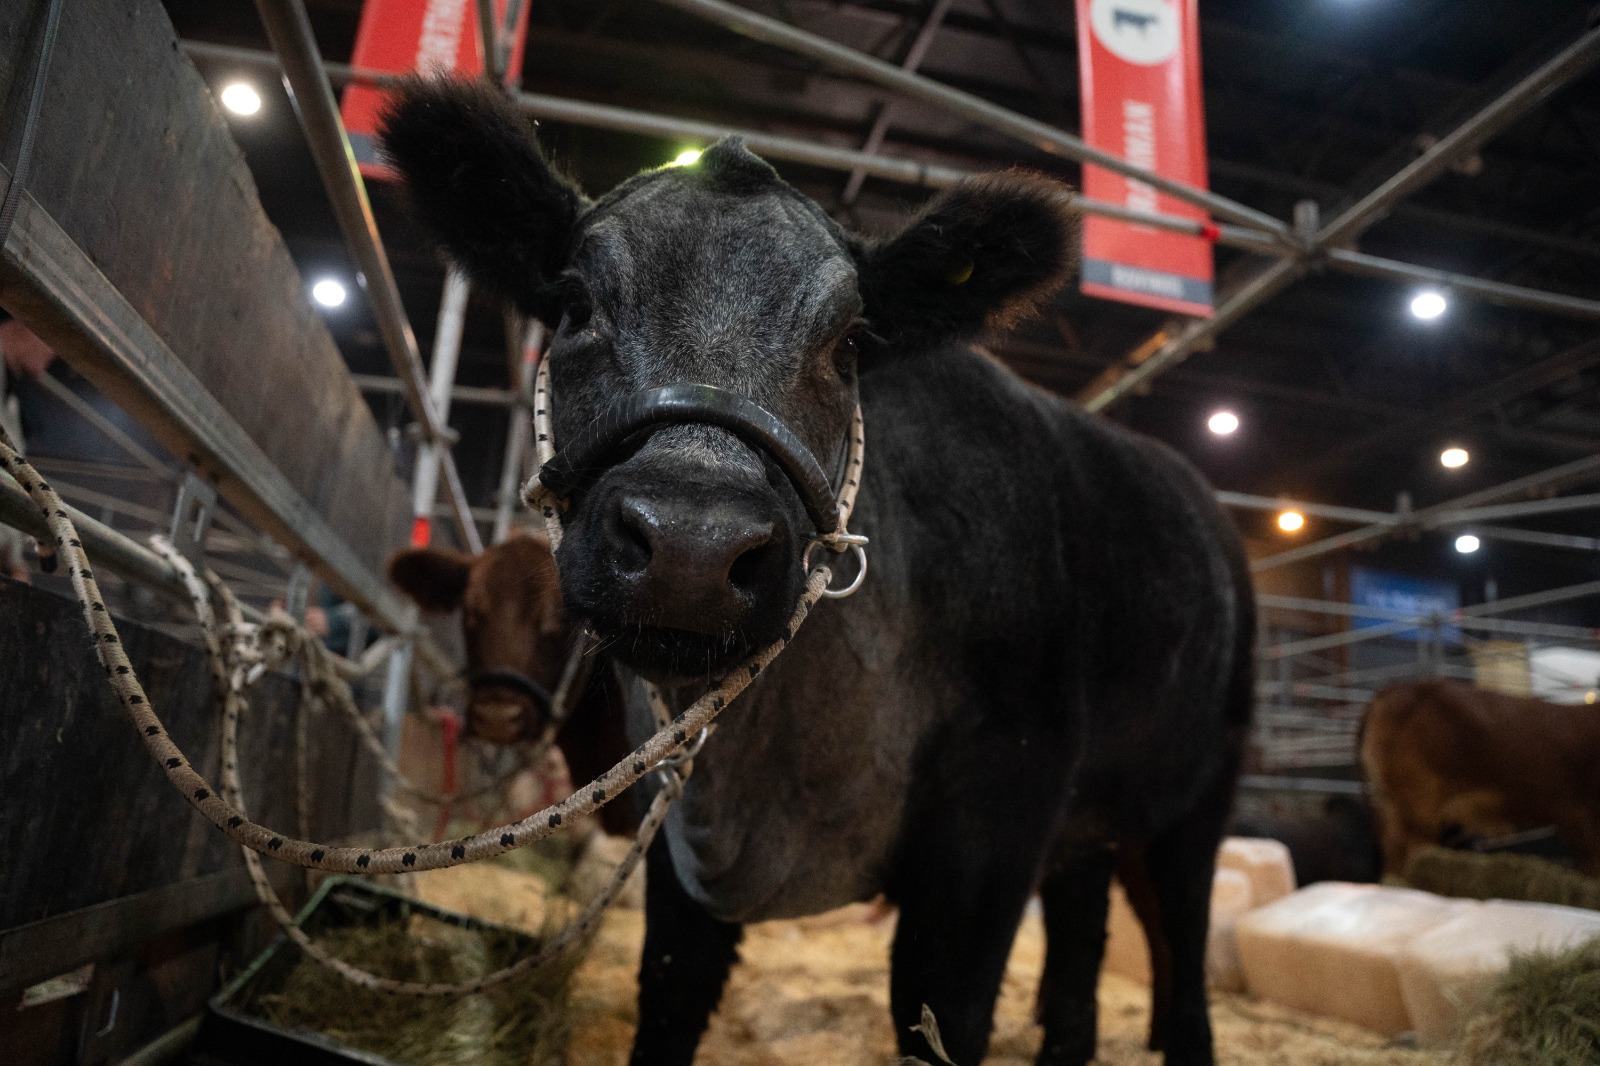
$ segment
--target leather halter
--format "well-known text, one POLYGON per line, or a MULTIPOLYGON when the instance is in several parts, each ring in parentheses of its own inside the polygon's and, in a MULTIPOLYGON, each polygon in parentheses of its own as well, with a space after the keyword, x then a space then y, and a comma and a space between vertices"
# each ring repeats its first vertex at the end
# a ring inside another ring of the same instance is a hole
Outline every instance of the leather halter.
POLYGON ((632 436, 647 428, 665 424, 702 423, 725 429, 776 460, 796 490, 819 535, 836 534, 840 525, 839 509, 829 479, 813 454, 783 422, 759 405, 731 391, 704 384, 681 384, 634 393, 610 409, 562 447, 542 468, 537 478, 558 498, 565 499, 595 483, 632 436))
POLYGON ((509 689, 530 700, 541 712, 548 713, 553 703, 553 697, 548 689, 521 671, 509 668, 489 668, 465 671, 463 677, 469 689, 475 693, 481 688, 494 686, 509 689))

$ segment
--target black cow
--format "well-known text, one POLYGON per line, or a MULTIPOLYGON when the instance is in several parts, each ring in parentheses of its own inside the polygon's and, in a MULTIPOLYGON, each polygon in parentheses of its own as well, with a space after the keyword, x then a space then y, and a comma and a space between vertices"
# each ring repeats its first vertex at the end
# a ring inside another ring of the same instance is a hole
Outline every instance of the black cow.
MULTIPOLYGON (((1116 846, 1125 842, 1144 856, 1173 958, 1173 998, 1151 1033, 1171 1064, 1213 1062, 1203 966, 1213 866, 1251 713, 1253 598, 1239 537, 1197 473, 1174 453, 1025 383, 966 342, 1044 299, 1073 270, 1076 220, 1068 190, 1040 177, 1010 172, 958 184, 884 241, 850 235, 734 138, 712 146, 695 165, 644 172, 593 203, 546 163, 521 118, 488 89, 413 82, 386 115, 385 148, 407 181, 417 215, 476 283, 550 324, 556 442, 570 442, 639 391, 688 382, 721 387, 765 408, 826 463, 840 456, 858 396, 868 434, 865 477, 851 531, 870 535, 871 574, 853 599, 821 602, 778 658, 722 717, 650 858, 635 1064, 689 1063, 736 955, 742 923, 818 912, 882 892, 900 908, 891 961, 892 1014, 903 1051, 932 1058, 914 1025, 928 1004, 957 1063, 973 1066, 984 1057, 1007 953, 1030 892, 1042 892, 1048 940, 1040 1063, 1083 1063, 1095 1055, 1095 986, 1116 846)), ((802 555, 816 527, 787 468, 731 430, 681 422, 632 434, 572 497, 557 558, 568 612, 592 626, 627 667, 668 688, 680 707, 753 651, 781 637, 803 585, 802 555)), ((642 738, 650 726, 636 699, 629 726, 642 738)))

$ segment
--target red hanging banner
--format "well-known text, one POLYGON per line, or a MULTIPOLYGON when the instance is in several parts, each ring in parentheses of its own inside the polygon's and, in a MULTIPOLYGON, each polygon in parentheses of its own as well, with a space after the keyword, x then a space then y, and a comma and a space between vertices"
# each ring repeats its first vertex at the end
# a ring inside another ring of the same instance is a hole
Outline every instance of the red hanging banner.
MULTIPOLYGON (((365 0, 350 65, 359 71, 378 74, 449 73, 467 77, 480 77, 485 69, 479 38, 475 0, 365 0)), ((378 158, 375 139, 377 118, 386 97, 384 90, 354 83, 346 88, 340 112, 362 174, 370 179, 391 180, 395 175, 378 158)), ((505 81, 512 85, 521 69, 531 0, 494 0, 496 24, 505 26, 508 7, 514 12, 514 34, 505 81)))
MULTIPOLYGON (((1202 189, 1208 187, 1199 58, 1197 0, 1077 0, 1083 135, 1088 144, 1158 174, 1202 189)), ((1209 318, 1213 304, 1213 258, 1208 239, 1090 215, 1085 219, 1081 289, 1085 294, 1209 318)), ((1083 169, 1084 196, 1136 210, 1206 220, 1202 209, 1159 192, 1149 185, 1087 164, 1083 169)))

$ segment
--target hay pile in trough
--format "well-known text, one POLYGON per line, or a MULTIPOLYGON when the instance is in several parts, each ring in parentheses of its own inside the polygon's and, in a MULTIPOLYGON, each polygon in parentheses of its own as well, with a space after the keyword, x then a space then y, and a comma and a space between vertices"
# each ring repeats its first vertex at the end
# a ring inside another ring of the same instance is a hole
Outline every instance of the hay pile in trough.
POLYGON ((1600 1062, 1600 937, 1566 953, 1528 955, 1516 959, 1477 1009, 1452 1062, 1452 1066, 1590 1066, 1600 1062))
MULTIPOLYGON (((285 1027, 318 1032, 338 1042, 408 1066, 564 1066, 570 1036, 567 1004, 571 975, 581 955, 574 956, 474 996, 418 999, 358 988, 310 959, 300 959, 278 992, 262 995, 255 1008, 262 1017, 285 1027)), ((410 921, 332 930, 316 939, 331 952, 380 976, 423 982, 456 982, 485 974, 513 962, 528 949, 526 943, 503 931, 466 929, 415 915, 410 921)))
POLYGON ((1417 849, 1406 864, 1403 880, 1411 887, 1446 896, 1484 900, 1491 899, 1546 903, 1600 910, 1600 882, 1552 862, 1534 856, 1505 853, 1484 854, 1454 850, 1438 846, 1429 846, 1417 849))

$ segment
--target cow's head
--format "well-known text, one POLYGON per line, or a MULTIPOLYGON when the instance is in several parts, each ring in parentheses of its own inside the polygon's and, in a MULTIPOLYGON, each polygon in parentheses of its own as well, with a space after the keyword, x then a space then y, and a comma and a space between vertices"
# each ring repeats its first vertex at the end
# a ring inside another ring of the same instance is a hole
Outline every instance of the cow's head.
MULTIPOLYGON (((945 191, 894 236, 874 242, 847 233, 734 138, 715 144, 694 165, 647 171, 592 203, 545 161, 523 120, 497 94, 467 83, 415 82, 398 94, 385 119, 384 148, 408 183, 416 215, 479 287, 502 297, 554 329, 550 358, 557 444, 571 440, 608 409, 641 390, 686 383, 715 385, 755 402, 789 426, 827 471, 837 471, 855 400, 857 369, 975 335, 1026 309, 1057 285, 1072 265, 1073 210, 1063 186, 1016 172, 975 179, 945 191)), ((770 455, 706 424, 676 424, 639 434, 570 504, 559 561, 568 610, 594 627, 622 660, 651 676, 704 676, 730 664, 779 635, 803 587, 802 556, 815 530, 794 488, 770 455)))
POLYGON ((441 548, 417 548, 400 551, 389 561, 390 580, 427 612, 440 614, 460 609, 469 678, 476 678, 470 690, 467 709, 469 731, 494 742, 507 743, 536 737, 544 726, 549 708, 538 691, 555 692, 570 644, 559 583, 548 542, 543 535, 520 534, 476 556, 441 548))

